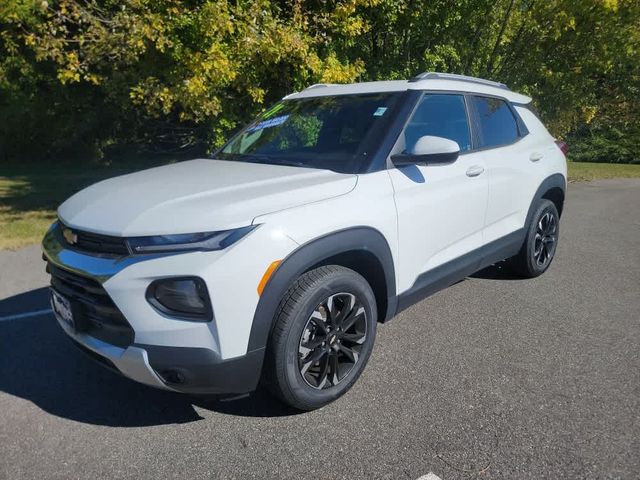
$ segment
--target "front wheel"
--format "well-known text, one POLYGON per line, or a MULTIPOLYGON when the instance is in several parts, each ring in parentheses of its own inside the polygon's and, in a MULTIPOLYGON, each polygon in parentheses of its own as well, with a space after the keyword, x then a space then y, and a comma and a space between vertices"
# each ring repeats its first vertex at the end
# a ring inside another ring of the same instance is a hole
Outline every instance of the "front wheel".
POLYGON ((553 202, 543 199, 539 204, 533 216, 527 231, 527 235, 524 243, 519 253, 511 259, 512 266, 518 273, 527 278, 537 277, 546 271, 550 265, 554 257, 556 251, 559 235, 559 215, 556 207, 553 202))
POLYGON ((323 266, 303 274, 290 288, 281 302, 269 342, 264 372, 267 385, 274 394, 293 407, 303 410, 311 410, 332 402, 351 388, 365 367, 372 350, 376 333, 377 315, 375 297, 367 281, 354 271, 340 266, 323 266))

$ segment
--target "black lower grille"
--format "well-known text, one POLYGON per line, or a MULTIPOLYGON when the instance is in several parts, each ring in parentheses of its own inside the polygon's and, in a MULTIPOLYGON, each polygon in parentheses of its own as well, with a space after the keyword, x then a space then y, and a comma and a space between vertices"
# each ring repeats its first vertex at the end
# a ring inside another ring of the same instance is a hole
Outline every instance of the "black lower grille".
POLYGON ((134 338, 134 332, 124 316, 117 307, 99 282, 53 265, 49 262, 47 269, 51 276, 51 285, 59 293, 79 307, 74 310, 74 315, 78 315, 80 318, 75 319, 79 328, 85 333, 105 342, 122 347, 132 345, 134 338))

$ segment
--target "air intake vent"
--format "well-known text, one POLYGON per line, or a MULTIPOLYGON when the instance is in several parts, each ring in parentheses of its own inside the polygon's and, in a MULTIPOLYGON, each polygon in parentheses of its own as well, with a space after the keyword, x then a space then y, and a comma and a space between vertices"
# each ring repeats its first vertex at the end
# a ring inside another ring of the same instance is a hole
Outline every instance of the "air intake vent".
POLYGON ((48 263, 47 270, 51 276, 51 286, 60 294, 72 302, 79 304, 77 323, 83 325, 83 330, 89 335, 105 342, 125 348, 132 344, 134 339, 134 332, 124 316, 111 299, 101 284, 94 280, 48 263))

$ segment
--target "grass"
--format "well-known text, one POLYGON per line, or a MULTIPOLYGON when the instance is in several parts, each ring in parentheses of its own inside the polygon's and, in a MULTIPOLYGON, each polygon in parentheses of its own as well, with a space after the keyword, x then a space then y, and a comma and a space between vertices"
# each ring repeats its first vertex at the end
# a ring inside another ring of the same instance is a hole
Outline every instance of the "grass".
POLYGON ((568 162, 568 173, 569 181, 575 182, 578 181, 588 181, 600 179, 623 178, 640 178, 640 164, 619 164, 597 163, 575 162, 568 162))
POLYGON ((13 249, 40 242, 49 225, 55 220, 57 206, 74 193, 100 180, 153 166, 154 164, 144 164, 136 163, 125 166, 110 167, 100 166, 78 168, 77 166, 59 166, 49 167, 44 165, 4 168, 0 169, 0 250, 13 249))
MULTIPOLYGON (((43 165, 24 167, 3 168, 0 172, 0 250, 13 249, 40 242, 46 230, 56 216, 55 212, 58 205, 72 194, 89 185, 103 179, 155 165, 147 162, 114 167, 85 167, 80 171, 78 167, 66 166, 50 167, 43 165)), ((640 177, 640 165, 606 164, 569 162, 569 181, 584 181, 600 179, 626 177, 640 177)))

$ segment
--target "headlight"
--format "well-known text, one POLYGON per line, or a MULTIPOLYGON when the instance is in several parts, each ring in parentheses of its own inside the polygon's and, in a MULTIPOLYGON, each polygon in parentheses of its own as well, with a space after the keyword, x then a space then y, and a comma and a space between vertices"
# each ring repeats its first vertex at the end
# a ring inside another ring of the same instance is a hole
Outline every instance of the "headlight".
POLYGON ((134 253, 150 253, 184 251, 207 251, 220 250, 226 248, 242 238, 258 226, 252 225, 236 229, 216 232, 205 232, 189 234, 166 235, 139 237, 132 237, 127 240, 131 251, 134 253))
POLYGON ((203 321, 210 321, 212 318, 212 312, 211 305, 207 289, 203 280, 198 277, 176 277, 156 280, 149 285, 146 295, 148 301, 157 309, 168 316, 190 320, 203 321))

